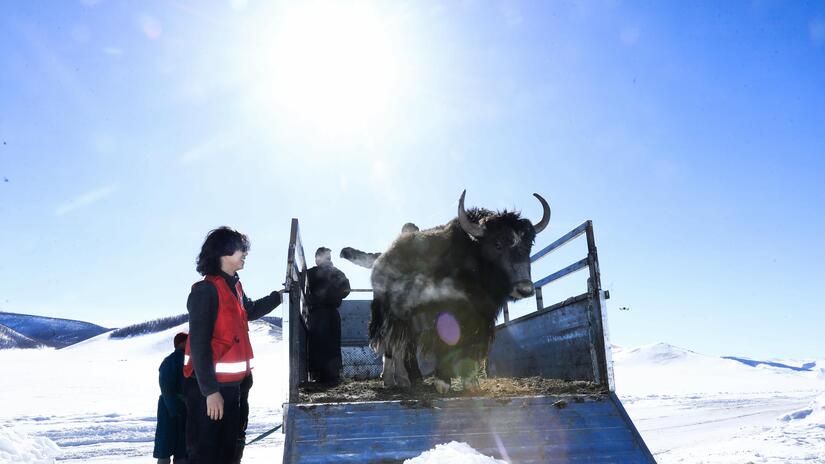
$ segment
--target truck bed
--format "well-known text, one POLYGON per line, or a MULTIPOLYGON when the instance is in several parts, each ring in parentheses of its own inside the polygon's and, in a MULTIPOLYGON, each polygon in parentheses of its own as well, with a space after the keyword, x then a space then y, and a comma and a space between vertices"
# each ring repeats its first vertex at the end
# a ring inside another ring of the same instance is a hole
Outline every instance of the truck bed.
POLYGON ((587 257, 534 282, 536 290, 536 310, 511 320, 506 307, 502 309, 505 321, 497 327, 486 365, 487 378, 480 379, 480 391, 467 392, 454 383, 448 395, 437 394, 431 379, 408 391, 384 387, 379 379, 383 361, 369 346, 370 300, 346 299, 340 308, 343 376, 350 380, 331 388, 308 383, 306 334, 301 315, 305 307, 305 265, 297 220, 293 220, 287 276, 289 295, 289 400, 284 405, 284 463, 378 463, 401 462, 449 441, 465 442, 483 454, 514 463, 656 463, 615 393, 605 309, 608 295, 601 287, 598 261, 591 221, 587 221, 531 256, 532 263, 579 236, 587 237, 587 257), (542 289, 551 282, 587 268, 587 292, 546 306, 542 289))

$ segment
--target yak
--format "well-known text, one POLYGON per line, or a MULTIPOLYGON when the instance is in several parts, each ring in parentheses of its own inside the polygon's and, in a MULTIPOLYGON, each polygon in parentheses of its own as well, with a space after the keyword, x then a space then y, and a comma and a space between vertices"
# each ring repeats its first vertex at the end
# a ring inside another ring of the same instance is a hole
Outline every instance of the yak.
POLYGON ((481 208, 464 209, 465 190, 459 199, 458 216, 446 224, 430 229, 400 235, 373 263, 371 279, 374 294, 369 327, 370 346, 384 359, 382 377, 385 385, 408 388, 422 377, 418 364, 418 353, 433 359, 436 390, 443 395, 449 390, 452 378, 460 378, 465 389, 472 390, 479 388, 478 371, 485 361, 494 335, 495 322, 505 302, 532 296, 535 292, 530 273, 530 252, 536 235, 549 225, 551 211, 547 201, 538 194, 533 194, 543 206, 543 218, 535 225, 515 212, 495 212, 481 208))

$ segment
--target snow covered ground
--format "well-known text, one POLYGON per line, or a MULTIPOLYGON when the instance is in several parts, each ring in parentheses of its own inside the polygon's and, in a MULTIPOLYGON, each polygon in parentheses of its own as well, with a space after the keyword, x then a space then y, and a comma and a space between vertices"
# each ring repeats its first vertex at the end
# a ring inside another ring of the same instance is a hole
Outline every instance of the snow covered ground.
MULTIPOLYGON (((118 340, 110 339, 104 334, 64 349, 0 350, 0 364, 7 370, 0 388, 0 462, 51 462, 30 457, 48 452, 47 446, 35 442, 40 437, 49 439, 61 449, 54 455, 60 460, 71 462, 122 463, 151 461, 159 390, 157 369, 162 359, 173 350, 172 339, 177 332, 187 329, 187 324, 154 334, 118 340), (30 449, 27 459, 21 450, 30 449)), ((250 394, 251 411, 249 433, 256 435, 280 423, 286 388, 286 360, 285 345, 276 339, 274 327, 264 322, 254 321, 250 325, 251 337, 257 360, 263 368, 256 369, 253 388, 250 394)), ((249 462, 273 462, 272 456, 280 453, 284 435, 275 433, 248 448, 249 462)))
MULTIPOLYGON (((615 374, 618 394, 659 463, 825 463, 825 360, 805 360, 808 367, 802 370, 764 365, 750 366, 738 361, 707 356, 664 344, 627 349, 614 347, 615 374)), ((171 351, 173 335, 186 325, 159 333, 116 341, 103 334, 66 349, 0 350, 0 363, 6 372, 0 387, 0 463, 11 462, 48 463, 56 459, 74 463, 150 463, 158 390, 156 369, 163 357, 171 351)), ((258 321, 252 323, 252 340, 258 363, 251 398, 250 435, 255 436, 281 422, 286 388, 286 346, 276 339, 272 326, 258 321)), ((431 450, 412 462, 419 464, 435 462, 493 463, 502 462, 476 454, 472 449, 456 442, 431 450)), ((279 431, 247 448, 244 461, 248 464, 280 462, 284 436, 279 431)), ((805 364, 787 360, 781 362, 791 367, 805 364)))
MULTIPOLYGON (((659 344, 629 349, 614 348, 616 391, 659 463, 825 463, 825 360, 819 360, 808 370, 801 371, 764 365, 752 367, 737 361, 702 355, 665 344, 659 344)), ((802 366, 804 362, 784 361, 788 366, 802 366)))

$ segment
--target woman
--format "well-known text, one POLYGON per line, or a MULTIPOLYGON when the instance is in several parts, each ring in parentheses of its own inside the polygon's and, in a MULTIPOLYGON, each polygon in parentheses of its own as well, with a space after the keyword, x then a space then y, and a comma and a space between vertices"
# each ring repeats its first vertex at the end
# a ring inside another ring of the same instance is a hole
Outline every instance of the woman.
POLYGON ((240 386, 251 374, 253 355, 248 333, 248 322, 266 315, 281 303, 281 295, 276 291, 254 302, 244 294, 237 272, 243 269, 249 248, 248 237, 226 226, 210 231, 198 256, 196 269, 205 278, 193 285, 187 303, 190 331, 184 358, 184 373, 187 393, 189 462, 195 464, 227 464, 232 462, 242 424, 240 405, 240 386))

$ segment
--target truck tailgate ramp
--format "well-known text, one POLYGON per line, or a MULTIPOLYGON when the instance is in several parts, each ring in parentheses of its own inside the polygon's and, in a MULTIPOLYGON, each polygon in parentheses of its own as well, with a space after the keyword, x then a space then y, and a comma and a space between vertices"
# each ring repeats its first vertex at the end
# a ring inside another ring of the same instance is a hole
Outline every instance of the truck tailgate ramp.
POLYGON ((455 441, 465 442, 483 454, 515 463, 647 463, 651 462, 623 409, 612 394, 606 393, 599 395, 496 398, 470 398, 350 403, 288 404, 284 456, 292 463, 363 462, 379 463, 398 462, 417 456, 439 444, 455 441))

